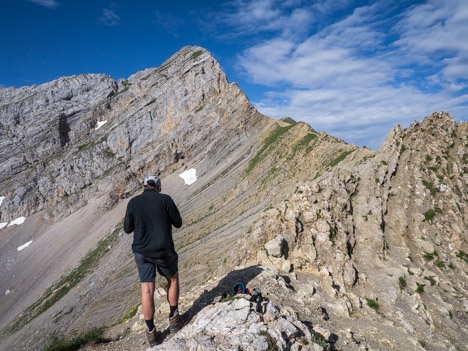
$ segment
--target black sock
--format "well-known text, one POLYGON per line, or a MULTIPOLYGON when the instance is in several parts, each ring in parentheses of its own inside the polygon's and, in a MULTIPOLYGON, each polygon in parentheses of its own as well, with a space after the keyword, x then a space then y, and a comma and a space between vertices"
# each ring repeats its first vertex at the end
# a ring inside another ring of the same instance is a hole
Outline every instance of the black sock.
POLYGON ((145 321, 148 331, 152 331, 153 330, 155 326, 154 327, 154 323, 153 319, 149 319, 151 320, 145 320, 145 321))
POLYGON ((169 316, 170 318, 174 316, 175 313, 178 309, 178 305, 174 305, 176 306, 170 306, 170 314, 169 316))

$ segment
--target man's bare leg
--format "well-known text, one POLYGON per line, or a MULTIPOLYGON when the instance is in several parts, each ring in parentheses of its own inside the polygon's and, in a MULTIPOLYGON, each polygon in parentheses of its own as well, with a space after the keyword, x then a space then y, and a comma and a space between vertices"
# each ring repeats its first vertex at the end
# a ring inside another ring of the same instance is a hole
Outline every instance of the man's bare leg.
POLYGON ((167 299, 168 301, 170 306, 177 306, 179 301, 179 277, 177 272, 174 276, 170 277, 166 277, 168 283, 167 288, 167 299))
POLYGON ((145 320, 153 320, 155 311, 154 298, 155 283, 154 280, 151 282, 142 282, 141 285, 141 292, 142 310, 144 317, 145 320))

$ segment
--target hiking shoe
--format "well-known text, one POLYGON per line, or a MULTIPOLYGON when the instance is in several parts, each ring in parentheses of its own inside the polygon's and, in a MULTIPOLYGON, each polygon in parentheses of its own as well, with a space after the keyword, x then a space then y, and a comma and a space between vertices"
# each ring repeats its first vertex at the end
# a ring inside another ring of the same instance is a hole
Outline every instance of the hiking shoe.
POLYGON ((175 333, 181 329, 188 321, 187 317, 184 315, 180 315, 177 311, 176 314, 172 317, 169 318, 170 333, 175 333))
POLYGON ((158 345, 159 343, 158 333, 156 332, 156 328, 152 328, 154 329, 151 331, 146 330, 146 334, 150 347, 152 347, 158 345))

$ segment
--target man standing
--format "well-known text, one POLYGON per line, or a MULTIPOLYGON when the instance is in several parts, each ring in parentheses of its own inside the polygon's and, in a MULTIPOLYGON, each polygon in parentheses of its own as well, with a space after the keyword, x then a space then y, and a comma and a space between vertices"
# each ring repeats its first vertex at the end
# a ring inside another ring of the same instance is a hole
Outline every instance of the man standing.
POLYGON ((183 223, 178 210, 171 197, 161 193, 161 180, 155 176, 148 176, 144 178, 143 193, 131 199, 128 204, 124 224, 124 231, 128 234, 134 231, 134 237, 132 249, 140 277, 142 309, 146 324, 146 334, 151 347, 157 344, 156 330, 154 324, 154 315, 155 311, 154 300, 155 281, 156 271, 167 279, 167 297, 170 307, 169 324, 171 333, 175 333, 184 326, 186 319, 179 314, 178 307, 179 291, 178 268, 178 256, 175 250, 172 235, 172 225, 179 229, 183 223))

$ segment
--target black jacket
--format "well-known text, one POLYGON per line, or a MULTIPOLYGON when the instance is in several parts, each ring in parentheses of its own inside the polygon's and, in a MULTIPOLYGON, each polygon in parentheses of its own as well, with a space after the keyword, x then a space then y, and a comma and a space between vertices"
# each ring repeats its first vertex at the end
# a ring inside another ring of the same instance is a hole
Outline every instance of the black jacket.
POLYGON ((134 238, 132 246, 132 250, 145 256, 160 259, 168 258, 177 255, 174 246, 172 235, 172 225, 180 229, 182 223, 182 219, 178 210, 172 199, 169 195, 162 194, 152 189, 144 189, 143 193, 131 199, 128 204, 124 224, 124 231, 128 234, 134 231, 134 238))

